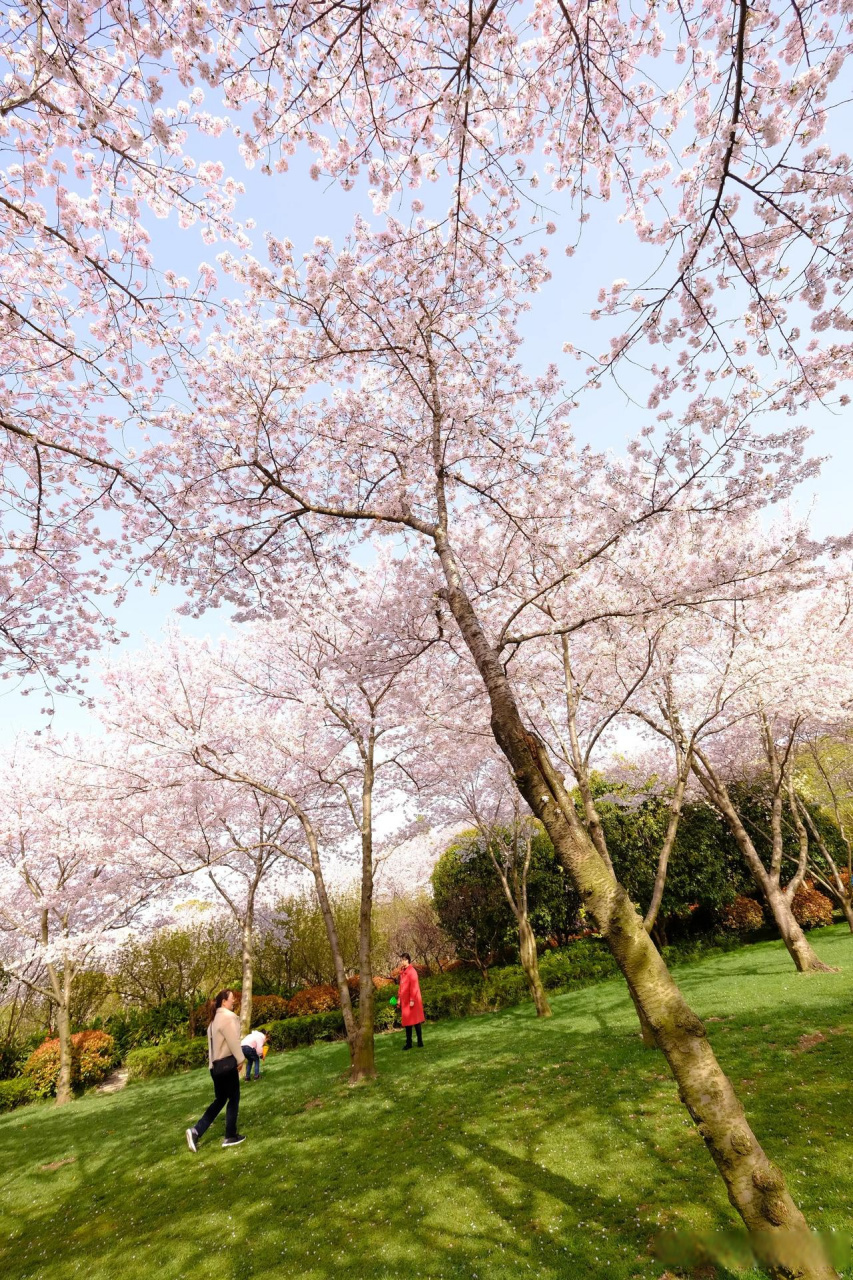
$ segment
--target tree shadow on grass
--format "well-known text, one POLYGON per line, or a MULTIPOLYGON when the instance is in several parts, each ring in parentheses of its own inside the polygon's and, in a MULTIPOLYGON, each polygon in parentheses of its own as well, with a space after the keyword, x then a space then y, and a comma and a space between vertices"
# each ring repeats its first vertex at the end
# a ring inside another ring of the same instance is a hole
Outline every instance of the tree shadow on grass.
MULTIPOLYGON (((613 984, 559 999, 556 1018, 542 1023, 525 1006, 498 1015, 427 1027, 425 1050, 402 1055, 399 1035, 378 1040, 379 1082, 353 1091, 343 1083, 346 1049, 332 1044, 270 1059, 260 1084, 244 1088, 240 1123, 250 1140, 232 1151, 220 1149, 221 1119, 194 1158, 184 1146, 183 1130, 204 1109, 212 1089, 204 1071, 137 1086, 107 1098, 87 1098, 60 1111, 40 1108, 16 1112, 0 1123, 0 1269, 6 1280, 64 1280, 80 1271, 90 1280, 169 1280, 291 1276, 314 1280, 396 1280, 398 1276, 506 1280, 525 1274, 556 1280, 570 1276, 659 1277, 664 1269, 649 1253, 661 1228, 722 1232, 737 1222, 702 1143, 685 1116, 662 1056, 639 1046, 628 997, 613 984)), ((838 1016, 836 994, 827 990, 826 1037, 807 1051, 797 1050, 805 1013, 796 983, 796 999, 775 1009, 772 1044, 747 1011, 708 1030, 768 1153, 779 1162, 814 1225, 844 1224, 853 1192, 853 1161, 843 1100, 853 1082, 853 1023, 838 1016)))

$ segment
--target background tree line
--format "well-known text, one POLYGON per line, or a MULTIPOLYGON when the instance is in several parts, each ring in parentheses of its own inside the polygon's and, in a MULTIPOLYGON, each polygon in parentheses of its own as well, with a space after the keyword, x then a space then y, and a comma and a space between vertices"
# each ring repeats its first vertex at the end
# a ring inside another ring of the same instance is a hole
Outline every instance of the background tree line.
MULTIPOLYGON (((112 1030, 145 1041, 185 1034, 191 1013, 225 985, 240 986, 242 943, 239 927, 231 917, 209 908, 195 910, 187 923, 138 932, 117 950, 109 967, 85 969, 76 975, 70 1020, 74 1031, 110 1024, 112 1030)), ((518 928, 482 832, 471 830, 456 835, 434 865, 428 888, 379 898, 374 915, 372 944, 375 971, 380 980, 393 973, 403 950, 433 973, 470 965, 485 975, 492 966, 518 962, 518 928)), ((754 897, 755 886, 727 825, 706 801, 696 798, 685 803, 653 935, 659 946, 726 931, 748 933, 773 926, 754 897)), ((335 985, 335 963, 317 896, 306 890, 285 895, 260 913, 255 950, 254 995, 288 998, 303 988, 335 985)), ((610 783, 598 774, 593 778, 595 803, 618 876, 642 912, 654 890, 660 844, 671 814, 667 794, 655 781, 610 783)), ((539 951, 567 946, 590 929, 579 899, 544 829, 536 827, 527 884, 529 920, 539 951)), ((803 758, 803 803, 819 842, 814 845, 814 879, 796 906, 803 926, 829 922, 831 915, 821 847, 844 869, 849 852, 842 808, 839 824, 826 801, 826 784, 812 757, 803 758)), ((3 973, 0 979, 0 1070, 10 1076, 24 1053, 47 1034, 55 1034, 55 1004, 3 973)), ((772 857, 769 814, 772 798, 765 778, 732 785, 740 813, 765 861, 772 857)), ((358 974, 360 900, 357 885, 332 894, 331 903, 347 974, 358 974)), ((786 858, 796 862, 798 833, 790 822, 784 832, 786 858)), ((835 765, 845 754, 837 742, 830 753, 835 765)))

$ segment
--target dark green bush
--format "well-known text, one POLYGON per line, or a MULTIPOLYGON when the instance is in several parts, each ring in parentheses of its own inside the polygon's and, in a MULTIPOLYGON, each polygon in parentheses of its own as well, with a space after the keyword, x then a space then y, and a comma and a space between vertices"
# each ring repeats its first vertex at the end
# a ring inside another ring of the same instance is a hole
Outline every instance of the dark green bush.
MULTIPOLYGON (((505 896, 486 844, 475 831, 458 835, 437 862, 431 877, 435 909, 442 928, 452 939, 458 955, 482 967, 513 958, 518 952, 518 930, 515 918, 505 896)), ((527 887, 530 923, 537 938, 564 941, 574 931, 581 901, 559 861, 550 840, 542 828, 536 823, 527 887)))
POLYGON ((113 1015, 105 1020, 104 1027, 113 1037, 123 1058, 129 1050, 145 1046, 157 1045, 163 1042, 186 1036, 190 1010, 187 1001, 175 1000, 165 1000, 149 1010, 132 1010, 113 1015))
POLYGON ((383 1002, 377 1002, 374 1012, 374 1027, 376 1032, 380 1032, 389 1030, 398 1022, 398 1007, 388 1004, 388 996, 383 1002))
POLYGON ((47 1036, 46 1032, 42 1031, 36 1033, 21 1041, 8 1043, 0 1048, 0 1081, 19 1077, 23 1072, 24 1065, 32 1053, 47 1036))
POLYGON ((0 1112, 6 1112, 36 1100, 37 1094, 34 1085, 27 1077, 20 1076, 16 1078, 0 1081, 0 1112))
POLYGON ((459 974, 445 976, 440 975, 433 979, 424 979, 421 989, 426 1019, 432 1021, 444 1018, 463 1017, 477 1011, 475 1007, 478 988, 482 988, 482 978, 476 974, 477 984, 459 981, 459 974))
POLYGON ((578 939, 563 949, 545 952, 540 959, 539 966, 543 984, 549 990, 569 990, 591 985, 616 975, 618 968, 603 940, 591 937, 578 939))
POLYGON ((328 1012, 273 1021, 259 1028, 267 1035, 271 1050, 281 1051, 313 1043, 318 1040, 331 1040, 345 1038, 345 1026, 342 1012, 338 1010, 328 1012))
POLYGON ((177 1072, 197 1068, 208 1064, 208 1048, 206 1036, 189 1039, 166 1041, 158 1045, 132 1049, 127 1055, 125 1062, 128 1072, 128 1082, 166 1076, 177 1072))

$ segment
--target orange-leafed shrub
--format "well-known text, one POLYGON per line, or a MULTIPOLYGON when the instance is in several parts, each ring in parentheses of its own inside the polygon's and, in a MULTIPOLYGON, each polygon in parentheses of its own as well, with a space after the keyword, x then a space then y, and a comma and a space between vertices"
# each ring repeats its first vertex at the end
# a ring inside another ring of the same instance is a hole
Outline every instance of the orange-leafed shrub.
POLYGON ((273 995, 253 996, 252 1003, 252 1012, 251 1023, 253 1027, 269 1021, 279 1020, 287 1016, 288 1001, 281 997, 273 995))
MULTIPOLYGON (((421 979, 432 976, 433 971, 429 965, 417 963, 413 963, 411 967, 415 969, 419 979, 421 979)), ((395 982, 399 982, 400 975, 402 971, 402 967, 398 966, 391 970, 391 977, 395 982)), ((448 966, 443 972, 450 972, 455 966, 448 966)))
POLYGON ((721 920, 723 927, 733 932, 742 933, 748 933, 757 931, 764 925, 764 919, 763 912, 760 904, 753 899, 739 894, 733 902, 724 907, 721 914, 721 920))
POLYGON ((792 910, 795 918, 803 929, 810 929, 832 924, 833 920, 833 908, 831 900, 817 889, 811 881, 805 881, 796 892, 792 901, 792 910))
MULTIPOLYGON (((86 1087, 99 1083, 107 1076, 115 1063, 116 1056, 114 1038, 104 1031, 91 1030, 74 1034, 71 1038, 71 1064, 72 1084, 75 1088, 86 1087)), ((58 1038, 44 1041, 30 1056, 24 1066, 24 1073, 32 1083, 33 1091, 39 1096, 46 1097, 55 1094, 59 1075, 60 1057, 60 1046, 58 1038)))
MULTIPOLYGON (((266 1022, 281 1019, 288 1016, 288 1001, 281 997, 273 995, 253 995, 251 1023, 253 1028, 266 1022)), ((189 1022, 191 1036, 205 1032, 214 1014, 214 1001, 211 999, 195 1007, 191 1012, 189 1022)), ((239 1016, 241 1009, 241 992, 235 989, 235 999, 233 1012, 239 1016)))
POLYGON ((293 1017, 304 1016, 317 1013, 333 1011, 340 1008, 340 998, 336 987, 331 985, 321 985, 305 988, 295 993, 287 1003, 288 1016, 293 1017))

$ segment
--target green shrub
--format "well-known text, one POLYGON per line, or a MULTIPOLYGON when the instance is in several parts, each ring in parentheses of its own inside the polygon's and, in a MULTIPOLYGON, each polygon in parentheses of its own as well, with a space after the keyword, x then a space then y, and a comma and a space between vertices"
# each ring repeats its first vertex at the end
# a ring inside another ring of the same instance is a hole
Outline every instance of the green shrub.
POLYGON ((300 1017, 294 1017, 273 1021, 260 1028, 267 1036, 272 1050, 281 1051, 313 1043, 318 1040, 331 1040, 345 1038, 345 1027, 343 1013, 339 1010, 300 1017))
POLYGON ((24 1066, 27 1060, 34 1051, 48 1036, 48 1032, 40 1031, 21 1041, 8 1043, 0 1047, 0 1081, 18 1078, 22 1075, 24 1066))
POLYGON ((27 1077, 20 1076, 16 1078, 0 1081, 0 1112, 10 1111, 18 1107, 34 1101, 38 1096, 31 1080, 27 1077))
POLYGON ((482 997, 485 1010, 494 1011, 519 1004, 529 997, 529 989, 526 977, 520 965, 490 970, 482 990, 482 997))
POLYGON ((141 1047, 130 1051, 125 1061, 129 1082, 161 1077, 207 1065, 208 1061, 208 1045, 206 1036, 189 1039, 167 1041, 155 1046, 141 1047))
POLYGON ((595 938, 579 938, 563 949, 546 952, 540 959, 539 965, 541 978, 546 989, 554 990, 561 989, 567 990, 592 985, 618 974, 618 968, 603 940, 595 938))
POLYGON ((377 1033, 389 1030, 393 1027, 397 1021, 398 1015, 398 1010, 397 1006, 391 1006, 388 1002, 387 996, 384 1002, 377 1002, 374 1011, 374 1028, 377 1033))
POLYGON ((123 1058, 129 1050, 148 1045, 155 1045, 174 1038, 185 1036, 190 1012, 188 1002, 172 998, 162 1002, 153 1008, 144 1010, 134 1009, 110 1016, 104 1025, 116 1042, 120 1054, 123 1058))
MULTIPOLYGON (((98 1083, 108 1075, 118 1060, 115 1042, 112 1036, 103 1031, 91 1030, 77 1033, 71 1036, 71 1082, 73 1088, 86 1088, 98 1083)), ((47 1097, 56 1093, 60 1062, 59 1038, 46 1040, 30 1055, 24 1066, 24 1075, 29 1079, 36 1094, 41 1097, 47 1097)))
POLYGON ((482 977, 476 974, 476 984, 459 980, 460 975, 455 974, 447 977, 440 975, 431 979, 425 979, 421 987, 425 1018, 431 1021, 444 1018, 463 1017, 477 1011, 477 995, 482 989, 482 977))
POLYGON ((669 968, 676 965, 694 963, 718 954, 740 949, 745 945, 744 940, 736 933, 719 933, 683 939, 662 949, 663 956, 669 968))

